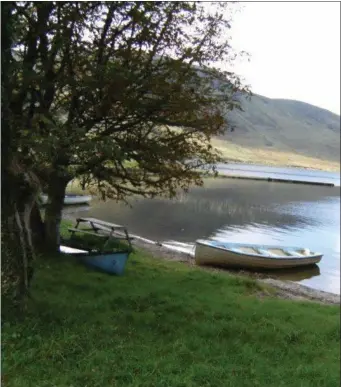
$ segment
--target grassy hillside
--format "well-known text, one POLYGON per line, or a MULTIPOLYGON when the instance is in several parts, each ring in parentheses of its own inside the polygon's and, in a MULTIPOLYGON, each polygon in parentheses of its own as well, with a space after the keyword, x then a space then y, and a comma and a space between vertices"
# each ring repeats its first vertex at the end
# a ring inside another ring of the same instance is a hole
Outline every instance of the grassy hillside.
MULTIPOLYGON (((280 159, 288 157, 294 159, 302 157, 309 157, 308 164, 316 164, 316 160, 318 160, 336 165, 340 164, 340 117, 326 110, 302 102, 279 99, 271 99, 255 94, 250 100, 242 99, 243 112, 237 111, 231 113, 229 117, 231 123, 235 126, 235 131, 227 133, 219 138, 219 148, 224 149, 225 147, 231 149, 231 145, 239 146, 243 153, 254 150, 263 152, 260 158, 267 154, 271 159, 270 153, 282 152, 280 159), (225 145, 224 141, 229 141, 225 145)), ((293 159, 290 164, 296 164, 293 159)), ((300 159, 298 167, 302 164, 300 159)))
POLYGON ((219 150, 224 158, 229 162, 233 162, 249 164, 254 164, 272 166, 280 166, 295 167, 311 169, 334 172, 340 171, 340 161, 329 161, 329 160, 316 157, 310 157, 299 154, 294 151, 286 151, 278 150, 274 147, 262 147, 258 148, 250 146, 243 146, 224 139, 213 139, 212 142, 213 146, 219 150))

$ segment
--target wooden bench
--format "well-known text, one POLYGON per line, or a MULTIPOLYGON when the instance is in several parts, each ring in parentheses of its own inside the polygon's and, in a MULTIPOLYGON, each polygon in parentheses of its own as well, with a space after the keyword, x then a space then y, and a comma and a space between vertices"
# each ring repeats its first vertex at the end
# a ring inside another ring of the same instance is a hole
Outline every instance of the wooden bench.
POLYGON ((125 226, 120 225, 104 221, 94 218, 77 218, 77 222, 80 223, 91 223, 89 224, 93 227, 96 225, 105 227, 111 230, 118 230, 125 231, 127 230, 125 226))

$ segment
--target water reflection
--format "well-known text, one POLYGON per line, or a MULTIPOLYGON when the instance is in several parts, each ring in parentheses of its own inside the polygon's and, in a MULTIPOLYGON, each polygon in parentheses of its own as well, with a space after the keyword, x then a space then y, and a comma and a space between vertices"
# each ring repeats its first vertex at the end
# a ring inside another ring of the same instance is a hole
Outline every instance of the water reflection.
MULTIPOLYGON (((307 270, 278 274, 294 281, 298 281, 315 288, 340 293, 340 188, 273 183, 223 179, 208 179, 203 188, 194 188, 186 195, 182 194, 174 200, 155 199, 151 200, 137 199, 132 203, 133 208, 112 202, 93 202, 87 215, 128 226, 132 233, 151 239, 163 241, 174 248, 191 253, 196 239, 205 238, 228 240, 232 242, 242 242, 268 244, 279 244, 308 247, 313 250, 320 251, 324 254, 318 270, 313 271, 307 270)), ((81 210, 73 216, 83 215, 81 210)))
MULTIPOLYGON (((320 275, 320 269, 318 265, 312 265, 304 268, 300 268, 296 269, 295 268, 289 269, 284 269, 279 271, 277 270, 272 270, 264 271, 260 273, 262 277, 266 277, 284 280, 288 280, 298 282, 305 280, 312 279, 312 278, 320 275)), ((234 271, 230 269, 229 271, 234 271)), ((239 271, 235 270, 237 272, 239 271)), ((252 274, 252 272, 249 273, 252 274)))

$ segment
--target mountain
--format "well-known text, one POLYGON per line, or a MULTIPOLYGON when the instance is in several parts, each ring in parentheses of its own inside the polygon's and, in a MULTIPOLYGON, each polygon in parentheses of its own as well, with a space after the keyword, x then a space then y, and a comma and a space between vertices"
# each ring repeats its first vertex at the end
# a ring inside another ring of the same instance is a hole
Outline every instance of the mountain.
POLYGON ((240 101, 244 111, 234 111, 229 114, 228 119, 235 129, 219 137, 220 140, 226 140, 230 143, 251 148, 294 153, 327 161, 340 162, 340 116, 323 109, 303 102, 283 99, 272 99, 257 95, 253 95, 250 100, 242 97, 240 101))

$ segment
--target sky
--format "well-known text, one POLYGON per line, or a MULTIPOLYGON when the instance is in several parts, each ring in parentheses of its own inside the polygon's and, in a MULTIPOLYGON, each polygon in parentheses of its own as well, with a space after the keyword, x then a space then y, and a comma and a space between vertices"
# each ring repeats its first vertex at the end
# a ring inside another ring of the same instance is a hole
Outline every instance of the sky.
POLYGON ((231 29, 232 47, 238 50, 246 50, 250 55, 250 61, 237 62, 234 67, 234 71, 243 77, 246 83, 250 85, 252 92, 271 98, 281 98, 298 100, 327 109, 340 115, 340 2, 241 2, 240 11, 234 16, 231 29))

